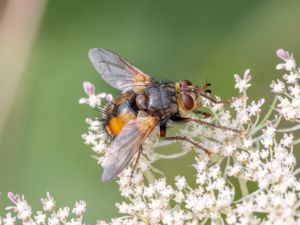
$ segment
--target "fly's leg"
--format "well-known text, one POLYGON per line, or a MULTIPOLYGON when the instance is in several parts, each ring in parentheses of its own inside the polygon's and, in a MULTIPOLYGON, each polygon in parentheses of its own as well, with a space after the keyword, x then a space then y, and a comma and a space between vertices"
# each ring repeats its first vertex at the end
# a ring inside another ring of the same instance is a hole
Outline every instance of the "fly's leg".
POLYGON ((160 125, 160 135, 161 139, 165 140, 176 141, 184 141, 189 143, 200 149, 204 150, 208 155, 210 155, 210 151, 204 147, 193 141, 186 137, 182 136, 176 136, 170 137, 166 137, 166 126, 162 125, 161 127, 160 125))
POLYGON ((199 95, 207 99, 216 104, 222 104, 220 103, 230 104, 233 100, 234 99, 226 100, 217 100, 214 98, 210 96, 203 92, 200 92, 199 95))
POLYGON ((163 140, 179 141, 184 141, 189 143, 193 145, 197 148, 202 149, 206 154, 210 156, 211 154, 211 152, 206 148, 193 141, 186 137, 182 136, 174 136, 172 137, 162 137, 163 140))
MULTIPOLYGON (((221 129, 229 131, 237 132, 238 133, 243 132, 240 130, 228 127, 220 126, 222 125, 217 125, 204 121, 197 119, 181 117, 180 115, 175 115, 170 119, 176 122, 194 122, 202 125, 209 126, 215 128, 221 129)), ((200 111, 196 113, 199 113, 205 116, 205 115, 210 116, 210 114, 205 112, 200 111)))
POLYGON ((182 117, 183 121, 190 122, 194 122, 202 125, 209 126, 215 128, 221 129, 223 130, 232 131, 238 133, 243 132, 240 130, 228 127, 224 127, 224 126, 217 125, 204 121, 198 119, 188 118, 183 118, 182 117))
POLYGON ((160 127, 160 137, 163 137, 161 138, 166 137, 166 124, 162 124, 160 127))
POLYGON ((196 114, 201 114, 204 118, 208 118, 211 117, 211 114, 207 112, 201 111, 197 111, 196 114))

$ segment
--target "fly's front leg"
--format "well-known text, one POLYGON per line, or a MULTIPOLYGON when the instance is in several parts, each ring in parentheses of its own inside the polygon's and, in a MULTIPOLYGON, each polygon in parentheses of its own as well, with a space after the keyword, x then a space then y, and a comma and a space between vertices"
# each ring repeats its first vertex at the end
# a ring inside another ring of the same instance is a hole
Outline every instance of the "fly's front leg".
POLYGON ((232 103, 233 99, 227 100, 217 100, 214 98, 210 96, 203 92, 200 92, 199 95, 207 99, 216 104, 220 104, 223 103, 228 104, 232 103))
POLYGON ((201 114, 204 118, 208 118, 211 117, 211 114, 207 112, 201 111, 197 111, 195 113, 197 114, 201 114))
POLYGON ((204 121, 198 119, 188 118, 184 118, 183 117, 184 121, 191 122, 193 122, 203 125, 212 127, 224 130, 231 131, 238 133, 243 132, 240 130, 228 127, 224 127, 224 126, 217 125, 204 121))
MULTIPOLYGON (((199 124, 216 128, 226 130, 235 132, 239 133, 243 131, 236 129, 213 124, 208 122, 197 119, 181 117, 180 115, 176 115, 171 118, 173 121, 180 122, 194 122, 199 124)), ((204 112, 200 111, 196 113, 198 113, 211 116, 211 114, 204 112)))
POLYGON ((166 125, 161 125, 160 128, 160 137, 162 138, 166 137, 166 125))

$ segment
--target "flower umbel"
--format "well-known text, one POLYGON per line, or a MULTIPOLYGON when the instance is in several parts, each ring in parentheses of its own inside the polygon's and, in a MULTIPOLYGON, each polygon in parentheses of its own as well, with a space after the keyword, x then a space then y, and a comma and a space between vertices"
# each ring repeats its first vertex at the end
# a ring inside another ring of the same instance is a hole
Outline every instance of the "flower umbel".
MULTIPOLYGON (((211 112, 212 117, 201 119, 206 122, 215 124, 215 127, 205 126, 190 122, 179 132, 180 136, 189 137, 193 141, 210 150, 210 155, 190 144, 181 142, 181 151, 173 154, 166 154, 160 149, 173 142, 157 141, 157 129, 152 132, 143 145, 143 151, 132 178, 133 163, 123 170, 116 182, 119 186, 120 193, 126 200, 115 205, 122 216, 107 221, 99 220, 97 224, 111 224, 115 225, 126 224, 233 224, 243 225, 248 224, 280 225, 285 224, 300 224, 300 181, 298 177, 300 168, 296 168, 296 159, 294 155, 295 146, 300 143, 300 139, 297 132, 300 128, 300 90, 299 86, 300 70, 296 65, 293 55, 284 50, 280 49, 275 53, 283 61, 275 67, 279 70, 285 71, 282 77, 272 81, 270 85, 274 98, 270 106, 265 106, 266 99, 250 100, 246 92, 251 85, 251 74, 249 68, 245 71, 243 77, 234 74, 235 86, 242 97, 233 98, 230 104, 214 104, 203 99, 204 107, 211 112), (195 155, 193 181, 181 175, 167 180, 163 172, 154 167, 153 163, 158 160, 170 160, 184 156, 193 150, 195 155), (229 129, 223 129, 219 126, 237 129, 243 132, 235 132, 229 129), (262 107, 266 109, 267 113, 263 114, 262 107)), ((8 197, 14 205, 5 208, 9 211, 0 220, 0 224, 15 224, 18 220, 26 224, 84 224, 83 215, 86 210, 86 204, 83 200, 76 202, 74 208, 64 207, 56 209, 55 199, 48 193, 42 200, 43 209, 33 214, 31 208, 23 196, 8 193, 8 197)), ((91 146, 94 156, 98 164, 102 165, 108 152, 110 142, 102 129, 100 114, 98 118, 87 118, 88 130, 82 137, 87 145, 91 146)), ((80 98, 80 103, 87 104, 93 108, 103 108, 106 103, 112 101, 112 96, 105 93, 96 94, 94 85, 86 81, 83 86, 88 98, 80 98)))
POLYGON ((74 225, 85 224, 83 221, 83 215, 86 210, 86 203, 83 201, 76 202, 74 207, 71 211, 74 213, 73 218, 69 218, 70 214, 70 208, 66 207, 55 209, 55 201, 51 194, 48 191, 45 198, 41 198, 42 206, 43 204, 42 210, 38 210, 35 215, 33 214, 31 208, 24 197, 12 193, 8 193, 8 197, 14 205, 5 208, 9 211, 4 218, 0 218, 0 223, 2 221, 4 225, 14 225, 18 220, 24 224, 40 225, 41 224, 57 225, 62 224, 74 225))

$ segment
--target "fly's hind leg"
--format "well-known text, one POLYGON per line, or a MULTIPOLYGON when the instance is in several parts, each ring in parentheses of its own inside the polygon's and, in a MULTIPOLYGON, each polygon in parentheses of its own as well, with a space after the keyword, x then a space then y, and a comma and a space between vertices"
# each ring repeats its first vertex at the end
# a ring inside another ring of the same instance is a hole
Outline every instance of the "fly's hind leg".
POLYGON ((163 140, 179 141, 183 141, 191 144, 195 147, 201 149, 209 156, 211 155, 211 152, 206 148, 193 141, 188 138, 184 136, 173 136, 171 137, 162 137, 163 140))
POLYGON ((165 140, 176 141, 184 141, 189 143, 198 148, 203 150, 209 155, 210 155, 210 151, 204 147, 186 137, 182 136, 178 136, 166 137, 166 127, 165 125, 161 125, 160 128, 160 135, 161 139, 165 140))

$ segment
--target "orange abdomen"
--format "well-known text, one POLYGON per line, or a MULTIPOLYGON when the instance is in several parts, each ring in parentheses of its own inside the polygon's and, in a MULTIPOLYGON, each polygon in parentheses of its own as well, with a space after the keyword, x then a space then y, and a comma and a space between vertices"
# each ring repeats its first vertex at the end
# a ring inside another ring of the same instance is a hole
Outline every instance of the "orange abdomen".
POLYGON ((127 96, 121 95, 112 103, 107 107, 105 119, 105 127, 109 135, 114 138, 115 137, 120 133, 125 125, 131 120, 136 118, 138 110, 137 109, 135 102, 135 95, 125 95, 127 96))
POLYGON ((130 112, 125 112, 127 113, 120 113, 120 114, 115 116, 111 118, 110 119, 107 123, 106 127, 109 134, 114 137, 118 135, 122 130, 122 129, 127 122, 131 120, 136 118, 136 116, 134 113, 130 112))

